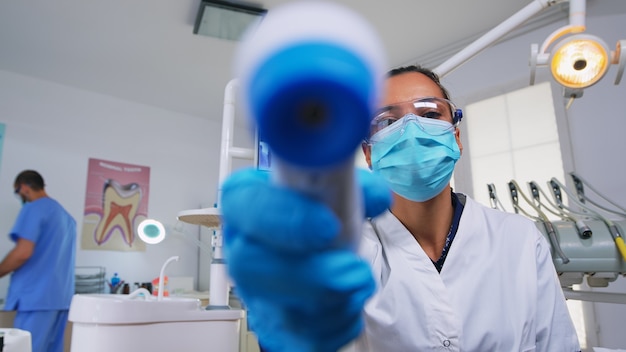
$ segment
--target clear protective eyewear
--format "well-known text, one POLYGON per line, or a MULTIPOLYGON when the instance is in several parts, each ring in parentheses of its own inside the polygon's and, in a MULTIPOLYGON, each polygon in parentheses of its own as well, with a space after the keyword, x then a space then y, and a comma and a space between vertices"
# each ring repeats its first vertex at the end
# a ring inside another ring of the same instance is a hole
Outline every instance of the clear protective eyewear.
POLYGON ((461 109, 457 109, 455 105, 447 99, 435 97, 423 97, 415 100, 396 104, 383 107, 372 120, 370 127, 370 136, 374 137, 378 133, 385 130, 385 135, 402 128, 409 121, 413 120, 427 133, 431 135, 441 135, 453 131, 460 122, 462 118, 462 113, 461 109))

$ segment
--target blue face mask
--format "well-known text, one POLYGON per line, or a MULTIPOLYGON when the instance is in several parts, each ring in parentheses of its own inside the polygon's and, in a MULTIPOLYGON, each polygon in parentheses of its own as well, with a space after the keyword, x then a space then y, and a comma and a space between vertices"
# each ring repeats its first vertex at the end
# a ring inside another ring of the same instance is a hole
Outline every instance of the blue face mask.
POLYGON ((27 203, 26 198, 25 198, 19 194, 17 193, 15 193, 16 198, 20 201, 22 205, 26 204, 27 203))
POLYGON ((431 199, 443 191, 451 179, 455 164, 460 157, 460 150, 455 138, 454 129, 441 134, 432 133, 435 128, 447 128, 438 121, 410 115, 411 120, 399 121, 375 134, 372 138, 371 157, 372 169, 380 174, 388 183, 393 191, 404 198, 414 201, 421 202, 431 199))

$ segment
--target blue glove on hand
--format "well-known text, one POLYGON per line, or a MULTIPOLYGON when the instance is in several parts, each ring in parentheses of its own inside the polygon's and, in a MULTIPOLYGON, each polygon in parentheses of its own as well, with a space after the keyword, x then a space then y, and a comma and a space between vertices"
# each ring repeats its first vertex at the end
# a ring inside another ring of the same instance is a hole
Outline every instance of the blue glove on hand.
MULTIPOLYGON (((237 292, 248 308, 248 319, 262 346, 272 352, 285 351, 335 351, 358 336, 363 327, 362 308, 376 288, 369 265, 361 260, 357 254, 347 249, 335 248, 332 244, 342 225, 332 211, 322 203, 289 189, 272 184, 267 172, 249 169, 234 173, 222 186, 222 213, 224 225, 225 253, 229 274, 235 283, 237 292)), ((383 181, 366 170, 359 170, 358 177, 362 187, 366 218, 376 216, 390 206, 391 194, 383 181)))

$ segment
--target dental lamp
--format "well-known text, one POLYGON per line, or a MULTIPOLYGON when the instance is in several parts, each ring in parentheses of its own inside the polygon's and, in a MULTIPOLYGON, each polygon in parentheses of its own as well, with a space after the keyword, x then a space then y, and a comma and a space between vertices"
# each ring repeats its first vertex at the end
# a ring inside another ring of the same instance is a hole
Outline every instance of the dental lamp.
POLYGON ((184 240, 190 244, 197 247, 207 255, 212 256, 212 248, 206 244, 200 241, 187 233, 182 227, 182 222, 178 221, 174 226, 168 224, 164 224, 158 220, 154 219, 145 219, 138 225, 137 229, 138 237, 147 244, 158 244, 164 241, 166 237, 175 236, 184 240))
POLYGON ((138 237, 144 242, 148 244, 157 244, 161 242, 165 239, 166 233, 165 228, 162 223, 156 220, 152 219, 146 219, 139 224, 137 229, 138 237))
MULTIPOLYGON (((582 33, 586 30, 585 20, 586 8, 586 0, 569 0, 569 21, 569 25, 560 28, 551 34, 544 42, 541 48, 536 44, 531 44, 531 55, 529 64, 531 68, 530 86, 534 84, 536 67, 549 66, 555 80, 564 87, 564 96, 572 99, 581 97, 583 89, 597 83, 605 74, 611 64, 619 65, 614 84, 620 84, 626 62, 626 50, 621 50, 626 44, 626 40, 619 40, 614 51, 609 50, 608 46, 598 37, 582 33), (553 43, 552 54, 548 49, 553 43), (553 44, 559 39, 558 43, 553 44)), ((434 71, 441 77, 445 76, 523 24, 537 14, 550 7, 568 0, 535 0, 480 37, 460 51, 436 67, 434 71)))
POLYGON ((536 44, 531 44, 531 54, 529 64, 531 68, 530 84, 534 85, 536 67, 549 66, 554 80, 564 87, 564 97, 573 99, 581 97, 584 88, 590 87, 602 79, 611 64, 619 65, 615 81, 615 85, 620 83, 626 61, 626 53, 621 50, 622 45, 626 44, 626 40, 617 41, 616 51, 611 51, 606 43, 596 36, 584 33, 586 29, 585 18, 585 10, 586 0, 570 0, 569 17, 569 24, 558 29, 548 36, 540 47, 536 44))

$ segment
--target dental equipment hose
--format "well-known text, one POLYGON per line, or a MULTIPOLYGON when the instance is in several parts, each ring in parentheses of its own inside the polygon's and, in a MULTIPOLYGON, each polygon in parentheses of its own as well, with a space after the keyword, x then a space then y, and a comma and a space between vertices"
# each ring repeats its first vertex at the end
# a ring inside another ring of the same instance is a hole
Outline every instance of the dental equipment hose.
POLYGON ((608 228, 608 229, 623 260, 626 261, 626 245, 622 236, 619 226, 609 219, 601 215, 581 202, 562 184, 555 178, 552 178, 549 182, 560 206, 569 210, 564 204, 561 199, 557 198, 557 194, 560 194, 560 189, 562 189, 568 196, 570 200, 575 203, 583 209, 591 214, 598 219, 604 222, 608 228))
POLYGON ((592 230, 583 220, 574 218, 572 215, 565 213, 564 209, 551 202, 543 191, 534 181, 530 181, 529 186, 532 195, 537 204, 538 207, 541 207, 540 194, 543 195, 549 205, 555 209, 556 211, 544 205, 544 209, 553 214, 564 219, 564 220, 573 222, 575 226, 580 238, 585 239, 589 239, 592 235, 592 230))
POLYGON ((562 260, 563 264, 569 263, 570 259, 565 254, 560 246, 556 233, 556 231, 553 225, 545 214, 526 197, 524 193, 519 190, 519 186, 514 179, 509 182, 509 187, 514 208, 517 209, 527 216, 537 221, 541 222, 545 229, 553 249, 562 260), (518 195, 521 195, 526 202, 538 213, 538 217, 530 215, 519 206, 518 195))
POLYGON ((575 172, 570 172, 570 175, 574 183, 579 200, 583 203, 586 201, 603 210, 620 216, 626 219, 626 209, 615 203, 598 191, 591 185, 581 177, 574 173, 575 172), (585 185, 601 198, 605 201, 613 206, 619 210, 610 209, 599 204, 595 202, 591 199, 585 195, 583 185, 585 185))
POLYGON ((611 234, 619 251, 622 256, 623 260, 625 260, 626 262, 626 245, 622 236, 621 235, 619 228, 615 223, 610 224, 612 225, 608 225, 610 234, 611 234))
POLYGON ((335 213, 342 223, 342 231, 336 246, 355 249, 357 239, 360 235, 364 209, 355 176, 354 157, 359 144, 368 136, 371 118, 379 98, 386 65, 383 46, 375 31, 364 19, 345 7, 330 2, 294 2, 272 10, 255 30, 246 34, 236 56, 236 74, 240 81, 242 100, 246 113, 258 130, 259 139, 269 145, 272 155, 271 176, 276 183, 296 190, 326 203, 335 213))
POLYGON ((497 195, 495 185, 492 183, 487 184, 490 201, 492 209, 497 209, 502 211, 506 211, 504 207, 499 199, 497 195))

